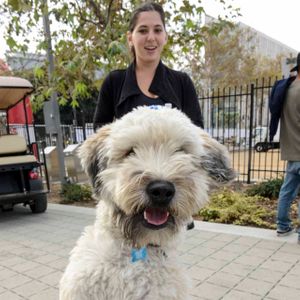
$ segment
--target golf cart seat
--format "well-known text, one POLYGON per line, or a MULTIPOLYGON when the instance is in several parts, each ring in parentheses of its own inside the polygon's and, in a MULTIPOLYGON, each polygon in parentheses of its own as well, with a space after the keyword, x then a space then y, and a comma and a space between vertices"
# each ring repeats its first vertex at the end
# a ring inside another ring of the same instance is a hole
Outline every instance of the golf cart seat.
POLYGON ((19 154, 25 154, 27 150, 27 147, 26 142, 23 136, 15 135, 2 135, 4 136, 0 136, 0 156, 6 156, 7 153, 9 156, 19 154))
POLYGON ((15 135, 2 135, 4 136, 0 136, 0 165, 2 166, 6 165, 5 166, 14 164, 14 165, 27 163, 31 164, 32 163, 36 163, 37 161, 34 155, 30 155, 26 154, 27 152, 27 147, 25 139, 23 136, 15 135))

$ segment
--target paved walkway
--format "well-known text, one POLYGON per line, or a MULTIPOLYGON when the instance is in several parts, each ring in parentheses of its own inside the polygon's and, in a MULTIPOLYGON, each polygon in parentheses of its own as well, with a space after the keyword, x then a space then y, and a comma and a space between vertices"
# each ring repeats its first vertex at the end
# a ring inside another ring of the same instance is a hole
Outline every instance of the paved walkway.
MULTIPOLYGON (((189 231, 185 242, 180 248, 180 258, 193 280, 193 299, 222 299, 233 300, 237 299, 300 300, 300 246, 296 244, 296 234, 280 239, 275 236, 275 231, 254 229, 250 228, 200 222, 196 222, 196 229, 189 231)), ((67 262, 69 252, 85 226, 94 222, 95 209, 87 208, 50 204, 46 214, 32 215, 29 209, 21 206, 15 207, 14 212, 0 213, 0 300, 16 300, 20 299, 37 300, 58 300, 58 283, 67 262)))

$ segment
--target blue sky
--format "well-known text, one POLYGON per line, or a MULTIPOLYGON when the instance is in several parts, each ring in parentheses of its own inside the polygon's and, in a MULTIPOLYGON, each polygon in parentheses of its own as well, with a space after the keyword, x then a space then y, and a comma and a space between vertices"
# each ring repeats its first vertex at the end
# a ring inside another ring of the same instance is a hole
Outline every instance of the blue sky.
MULTIPOLYGON (((300 38, 299 31, 300 9, 300 0, 224 0, 236 7, 240 7, 242 16, 237 19, 237 20, 242 22, 271 37, 279 41, 300 52, 300 38)), ((202 2, 207 13, 215 17, 222 12, 216 0, 203 0, 202 2)))

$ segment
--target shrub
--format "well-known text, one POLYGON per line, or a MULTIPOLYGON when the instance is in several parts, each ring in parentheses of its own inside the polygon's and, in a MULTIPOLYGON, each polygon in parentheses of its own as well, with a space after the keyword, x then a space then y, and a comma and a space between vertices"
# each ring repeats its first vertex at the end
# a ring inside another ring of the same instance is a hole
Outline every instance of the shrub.
POLYGON ((253 226, 267 228, 275 228, 275 213, 274 209, 269 209, 261 205, 264 199, 259 196, 250 196, 232 191, 228 189, 225 189, 221 192, 216 193, 211 196, 210 203, 199 211, 199 215, 201 216, 202 220, 207 221, 221 223, 253 226))
POLYGON ((281 186, 283 182, 283 178, 279 178, 275 179, 271 179, 265 182, 262 182, 254 185, 245 191, 248 196, 254 196, 256 195, 267 198, 272 199, 278 198, 281 186))
POLYGON ((83 185, 71 183, 68 183, 63 185, 60 193, 61 199, 62 197, 61 203, 65 203, 65 204, 69 203, 78 202, 87 202, 92 201, 92 191, 89 185, 83 185))

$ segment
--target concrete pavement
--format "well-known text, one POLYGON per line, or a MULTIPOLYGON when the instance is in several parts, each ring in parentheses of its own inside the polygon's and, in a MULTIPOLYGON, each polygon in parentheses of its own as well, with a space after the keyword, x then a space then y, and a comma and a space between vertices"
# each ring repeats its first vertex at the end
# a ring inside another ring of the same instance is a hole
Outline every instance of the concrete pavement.
MULTIPOLYGON (((196 222, 196 228, 188 232, 185 241, 180 247, 180 259, 193 280, 192 299, 217 299, 234 300, 238 299, 296 300, 300 300, 300 245, 297 245, 297 235, 293 233, 290 237, 276 238, 275 231, 201 222, 196 222)), ((67 263, 69 253, 83 229, 86 225, 94 223, 95 209, 52 204, 50 204, 46 213, 37 215, 31 214, 30 209, 20 206, 16 206, 13 212, 0 213, 0 300, 58 300, 58 282, 67 263)))

